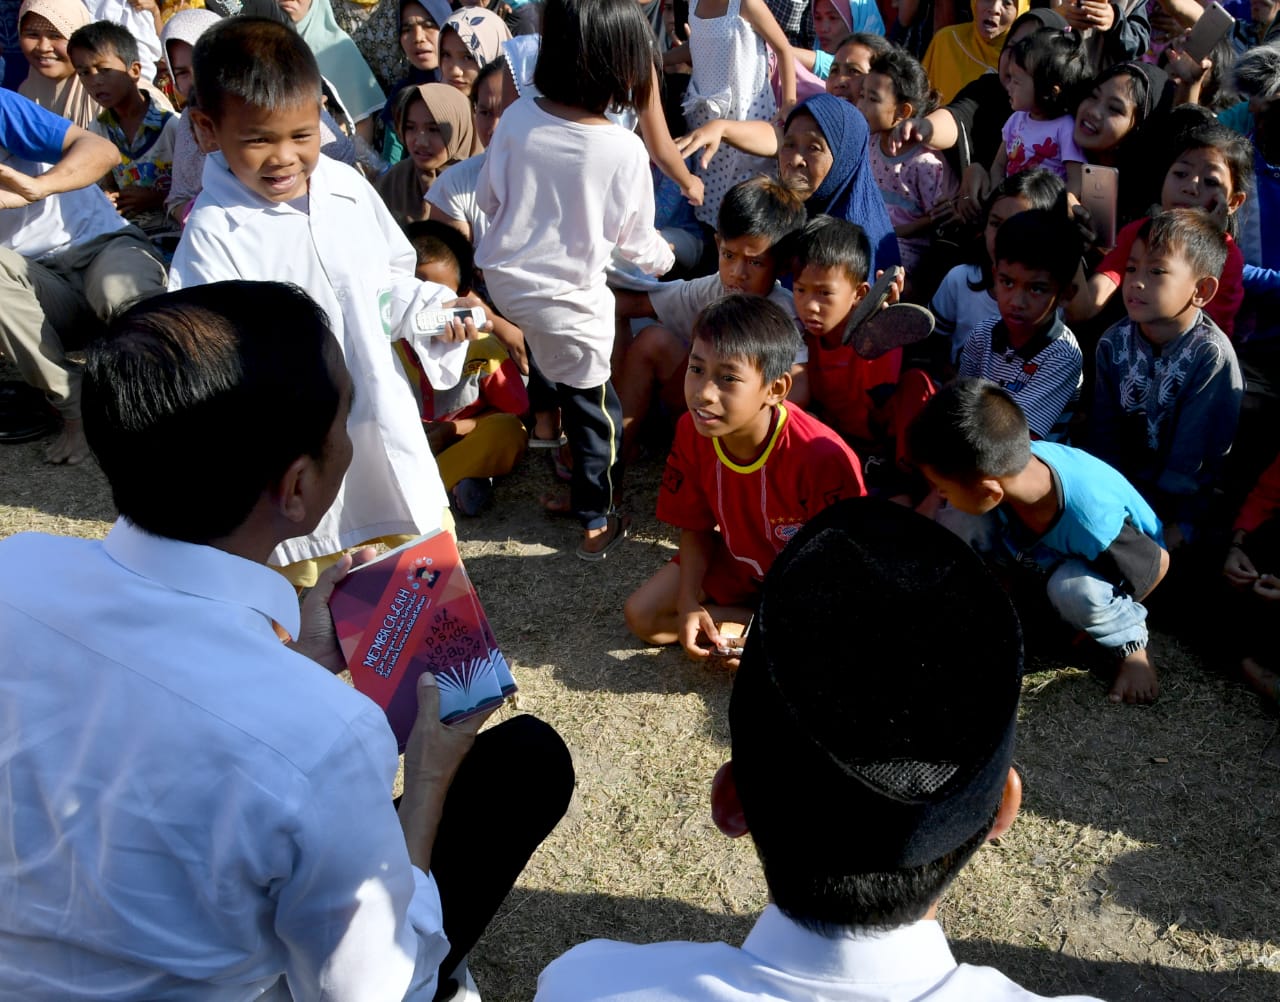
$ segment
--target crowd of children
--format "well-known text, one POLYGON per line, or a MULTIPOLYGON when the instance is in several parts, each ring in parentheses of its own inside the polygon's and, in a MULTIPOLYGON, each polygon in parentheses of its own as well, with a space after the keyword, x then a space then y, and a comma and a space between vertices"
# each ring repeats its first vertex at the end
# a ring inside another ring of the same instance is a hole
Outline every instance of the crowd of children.
MULTIPOLYGON (((29 71, 18 92, 0 90, 0 350, 65 422, 48 460, 82 462, 77 364, 65 357, 131 298, 195 285, 242 278, 295 284, 326 313, 353 380, 351 467, 332 507, 310 534, 281 543, 271 561, 301 589, 350 547, 405 539, 481 513, 528 446, 544 451, 569 490, 542 496, 543 508, 578 520, 583 560, 626 560, 625 466, 651 448, 667 453, 656 515, 679 532, 679 553, 626 601, 625 622, 647 644, 679 643, 692 657, 738 659, 726 626, 747 627, 769 566, 808 521, 839 499, 877 493, 928 514, 979 549, 1021 601, 1033 594, 1111 658, 1113 702, 1150 703, 1160 691, 1146 627, 1148 595, 1202 595, 1211 569, 1224 613, 1240 621, 1238 663, 1255 689, 1280 700, 1276 626, 1280 367, 1275 226, 1280 45, 1261 22, 1221 40, 1208 59, 1188 55, 1199 5, 1132 5, 974 0, 944 24, 941 4, 811 1, 799 21, 781 23, 766 0, 663 0, 669 31, 634 0, 566 0, 453 8, 443 0, 391 0, 404 75, 386 91, 326 0, 249 0, 243 14, 45 0, 23 0, 15 28, 29 71)), ((15 441, 39 424, 5 409, 0 434, 15 441)), ((1028 612, 1028 642, 1054 632, 1028 612)))

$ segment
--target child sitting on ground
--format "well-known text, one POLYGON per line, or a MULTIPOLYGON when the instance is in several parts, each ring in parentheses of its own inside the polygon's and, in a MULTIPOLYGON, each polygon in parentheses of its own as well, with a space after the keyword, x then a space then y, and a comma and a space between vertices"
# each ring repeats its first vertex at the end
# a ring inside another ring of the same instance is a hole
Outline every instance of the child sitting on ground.
MULTIPOLYGON (((1044 583, 1049 603, 1066 624, 1087 634, 1115 656, 1119 667, 1108 697, 1113 702, 1150 703, 1159 692, 1155 669, 1147 650, 1146 608, 1141 604, 1168 571, 1169 556, 1163 545, 1161 524, 1150 506, 1118 472, 1082 450, 1047 442, 1031 442, 1023 413, 1010 395, 990 381, 963 378, 944 388, 927 404, 909 431, 911 458, 950 507, 939 512, 938 519, 1002 567, 1033 571, 1044 583)), ((1016 600, 1031 593, 1013 584, 1011 594, 1016 600)))
POLYGON ((793 294, 808 360, 803 367, 808 386, 812 410, 863 455, 887 449, 895 462, 903 458, 906 427, 934 390, 932 382, 922 370, 914 369, 902 374, 902 348, 894 348, 873 359, 864 358, 842 341, 850 318, 869 290, 870 244, 861 226, 823 215, 812 220, 797 238, 793 264, 793 294))
POLYGON ((1110 327, 1098 344, 1095 397, 1091 419, 1094 452, 1126 475, 1166 521, 1170 547, 1193 538, 1207 508, 1235 434, 1243 395, 1242 373, 1230 341, 1203 309, 1215 294, 1227 254, 1226 238, 1219 225, 1200 209, 1177 209, 1160 213, 1140 230, 1132 246, 1122 290, 1128 318, 1110 327))
POLYGON ((688 412, 680 418, 659 493, 657 516, 681 530, 679 555, 628 597, 624 611, 629 629, 648 644, 680 644, 691 658, 704 659, 723 645, 720 624, 749 622, 764 576, 778 554, 806 521, 837 499, 865 495, 859 460, 832 430, 785 399, 791 384, 790 369, 799 340, 791 317, 771 301, 733 294, 708 307, 697 320, 684 384, 688 412))
POLYGON ((1082 386, 1083 356, 1076 338, 1060 319, 1058 307, 1075 293, 1074 281, 1082 249, 1078 230, 1062 212, 1031 209, 1005 220, 995 237, 994 294, 1001 316, 981 322, 968 338, 960 355, 959 374, 963 377, 981 377, 997 383, 1012 395, 1024 412, 1033 438, 1064 442, 1082 386))
MULTIPOLYGON (((455 296, 445 288, 415 278, 416 253, 369 184, 357 172, 320 154, 321 76, 313 53, 295 29, 269 20, 237 17, 222 21, 202 34, 193 51, 197 126, 217 141, 219 152, 209 153, 204 174, 205 186, 190 215, 170 273, 170 289, 243 277, 292 282, 312 296, 327 315, 357 387, 349 425, 355 458, 332 506, 312 533, 283 542, 270 558, 296 586, 307 587, 347 548, 375 540, 397 543, 445 525, 447 499, 408 384, 397 366, 392 340, 412 337, 418 316, 451 306, 455 296)), ((456 341, 478 336, 474 325, 449 324, 441 335, 423 338, 417 353, 433 386, 443 389, 458 382, 467 348, 456 341)))
POLYGON ((92 130, 113 142, 120 152, 120 163, 110 171, 115 191, 112 195, 119 213, 151 235, 170 228, 163 208, 171 183, 176 129, 179 119, 138 86, 142 71, 137 42, 127 29, 108 21, 98 21, 75 30, 68 42, 68 53, 83 86, 102 109, 92 130))
MULTIPOLYGON (((792 295, 775 280, 787 263, 782 241, 805 226, 806 214, 803 204, 790 189, 763 175, 732 187, 721 203, 716 240, 718 255, 717 273, 690 280, 660 283, 647 292, 615 291, 619 315, 625 318, 656 317, 659 323, 642 329, 629 347, 616 381, 623 414, 623 457, 630 458, 634 450, 634 441, 657 391, 674 419, 684 410, 683 375, 696 318, 703 309, 732 292, 767 297, 789 314, 793 311, 792 295)), ((808 398, 794 383, 789 398, 805 406, 808 398)))
POLYGON ((495 316, 472 291, 474 275, 471 245, 461 233, 444 223, 424 221, 409 225, 407 235, 417 257, 416 277, 455 290, 460 297, 456 306, 484 305, 494 324, 495 333, 470 342, 460 382, 448 390, 435 390, 426 379, 419 381, 423 391, 422 412, 429 442, 438 462, 440 476, 455 511, 466 516, 478 516, 492 501, 494 477, 508 475, 525 451, 527 436, 521 417, 529 411, 529 399, 519 370, 497 332, 499 323, 519 334, 518 330, 495 316))

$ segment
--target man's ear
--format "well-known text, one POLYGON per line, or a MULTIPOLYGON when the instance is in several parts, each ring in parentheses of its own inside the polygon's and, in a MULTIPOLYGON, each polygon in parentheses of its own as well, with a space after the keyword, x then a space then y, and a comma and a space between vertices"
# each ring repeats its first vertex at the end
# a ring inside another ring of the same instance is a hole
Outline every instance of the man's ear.
POLYGON ((304 455, 295 459, 286 469, 274 486, 269 490, 272 506, 283 519, 295 524, 305 524, 311 515, 310 509, 313 505, 313 493, 319 471, 316 458, 304 455))
POLYGON ((1214 297, 1219 285, 1219 279, 1214 276, 1205 276, 1197 281, 1192 299, 1192 303, 1196 306, 1202 308, 1208 304, 1214 297))
POLYGON ((1007 832, 1014 822, 1019 811, 1022 798, 1022 784, 1020 776, 1014 767, 1009 768, 1002 796, 995 821, 987 837, 987 842, 998 838, 1007 832))
POLYGON ((712 818, 717 827, 722 833, 731 838, 738 838, 748 833, 748 829, 736 788, 733 772, 732 760, 722 765, 713 779, 711 795, 712 818))

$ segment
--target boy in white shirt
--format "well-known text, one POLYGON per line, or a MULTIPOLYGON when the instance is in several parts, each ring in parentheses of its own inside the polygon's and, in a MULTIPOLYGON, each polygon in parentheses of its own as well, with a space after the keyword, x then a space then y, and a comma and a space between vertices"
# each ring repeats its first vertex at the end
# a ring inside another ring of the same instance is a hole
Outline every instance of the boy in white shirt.
POLYGON ((711 792, 712 818, 730 838, 750 834, 762 863, 771 901, 740 949, 721 943, 626 944, 597 940, 576 947, 542 972, 536 998, 542 1002, 669 1002, 699 1000, 823 1000, 827 1002, 1029 1002, 1037 998, 994 969, 956 964, 935 915, 940 896, 981 845, 1009 829, 1020 805, 1021 783, 1012 761, 1022 667, 1021 629, 1008 599, 977 557, 938 525, 888 501, 859 498, 835 502, 805 524, 768 571, 728 706, 732 758, 716 773, 711 792), (833 624, 842 636, 857 637, 859 670, 850 670, 849 652, 832 649, 833 624), (931 609, 930 627, 920 630, 919 608, 931 609))
MULTIPOLYGON (((448 502, 410 388, 398 366, 391 341, 412 336, 415 320, 426 307, 448 306, 456 297, 448 288, 416 279, 414 250, 371 187, 352 169, 320 154, 320 74, 311 50, 292 28, 266 20, 237 18, 219 23, 201 36, 194 50, 195 120, 219 145, 205 162, 202 192, 189 217, 171 269, 170 289, 246 277, 291 282, 306 290, 328 315, 357 389, 349 424, 355 459, 334 505, 311 534, 281 543, 270 558, 296 586, 307 587, 344 549, 378 539, 392 544, 441 527, 448 502)), ((466 358, 465 338, 478 336, 469 320, 465 327, 455 322, 417 351, 428 379, 439 389, 456 384, 466 358)))

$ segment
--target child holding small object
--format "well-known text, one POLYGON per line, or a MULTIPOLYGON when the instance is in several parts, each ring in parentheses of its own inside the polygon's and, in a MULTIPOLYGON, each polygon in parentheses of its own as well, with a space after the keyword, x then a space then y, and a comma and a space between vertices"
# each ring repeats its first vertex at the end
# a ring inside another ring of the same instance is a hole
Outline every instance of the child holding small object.
POLYGON ((452 324, 439 337, 414 336, 417 317, 455 304, 450 290, 415 278, 416 253, 369 184, 354 170, 320 153, 320 71, 307 43, 290 27, 264 19, 230 18, 207 30, 195 45, 194 62, 197 125, 217 140, 219 151, 208 155, 204 175, 205 186, 191 213, 170 274, 170 289, 248 276, 294 283, 309 293, 326 313, 357 387, 349 425, 355 458, 333 505, 310 534, 280 543, 271 559, 296 586, 307 587, 347 548, 378 539, 394 543, 438 529, 445 523, 447 499, 408 384, 398 368, 391 341, 411 338, 432 385, 440 389, 457 383, 467 354, 462 339, 478 337, 474 323, 452 324))
POLYGON ((604 117, 609 108, 645 108, 653 81, 651 30, 634 0, 550 0, 544 13, 544 33, 533 79, 540 95, 523 97, 505 112, 489 146, 477 185, 477 204, 491 220, 475 256, 496 307, 522 329, 532 355, 531 390, 535 410, 548 410, 558 403, 573 462, 569 497, 549 496, 542 501, 549 512, 576 515, 583 528, 578 557, 597 562, 626 534, 629 520, 615 509, 615 490, 620 486, 622 411, 609 377, 615 326, 615 300, 606 283, 606 268, 614 251, 646 273, 660 276, 674 264, 673 251, 654 227, 654 203, 648 156, 641 140, 604 117))
POLYGON ((113 197, 119 213, 150 234, 169 228, 163 206, 172 181, 175 134, 179 118, 138 87, 142 72, 137 42, 127 29, 107 21, 99 21, 75 30, 67 44, 68 53, 83 86, 102 109, 92 130, 112 141, 120 151, 121 161, 112 171, 113 197))
POLYGON ((1205 212, 1195 209, 1177 209, 1160 213, 1140 230, 1131 250, 1122 290, 1128 318, 1110 328, 1098 343, 1095 403, 1091 417, 1094 452, 1124 473, 1165 520, 1171 549, 1195 536, 1204 517, 1234 437, 1243 396, 1242 373, 1230 341, 1203 309, 1213 299, 1227 254, 1225 234, 1205 212))
POLYGON ((1240 595, 1237 609, 1242 671, 1249 684, 1272 703, 1280 703, 1280 667, 1274 655, 1278 633, 1275 612, 1280 602, 1280 456, 1263 473, 1247 497, 1234 523, 1232 541, 1223 566, 1223 574, 1240 595))
POLYGON ((706 659, 717 649, 730 647, 718 629, 723 622, 748 624, 766 571, 804 523, 837 499, 865 495, 859 460, 831 429, 785 400, 791 383, 790 369, 799 343, 792 319, 771 301, 733 294, 706 309, 696 322, 685 382, 688 412, 680 418, 659 494, 657 517, 681 530, 679 555, 628 597, 624 610, 629 629, 648 644, 680 644, 691 658, 706 659))
POLYGON ((1087 158, 1074 139, 1075 123, 1072 114, 1076 90, 1089 76, 1080 35, 1042 28, 1011 47, 1006 87, 1013 112, 1003 128, 1004 145, 997 154, 991 170, 992 187, 998 185, 1006 176, 1037 167, 1048 169, 1066 180, 1066 161, 1086 162, 1087 158))
MULTIPOLYGON (((944 388, 928 403, 910 429, 910 456, 950 508, 938 512, 938 519, 1010 574, 1029 570, 1043 585, 1050 605, 1069 626, 1085 632, 1117 660, 1117 672, 1108 697, 1112 702, 1150 703, 1160 692, 1155 669, 1147 650, 1146 609, 1141 603, 1167 574, 1170 556, 1164 547, 1161 524, 1154 511, 1120 473, 1085 452, 1058 444, 1031 441, 1023 413, 1009 393, 987 380, 963 378, 944 388)), ((1011 597, 1028 594, 1014 584, 1011 597)))
MULTIPOLYGON (((521 416, 529 411, 529 400, 519 369, 504 344, 502 334, 521 333, 500 318, 493 317, 494 334, 469 342, 461 380, 453 388, 437 390, 423 379, 423 413, 428 438, 453 510, 465 516, 477 516, 492 502, 494 478, 509 474, 526 449, 527 437, 521 416)), ((471 292, 474 275, 471 246, 463 235, 445 223, 421 221, 408 227, 407 235, 417 255, 416 277, 455 290, 461 297, 455 307, 484 306, 471 292)))

